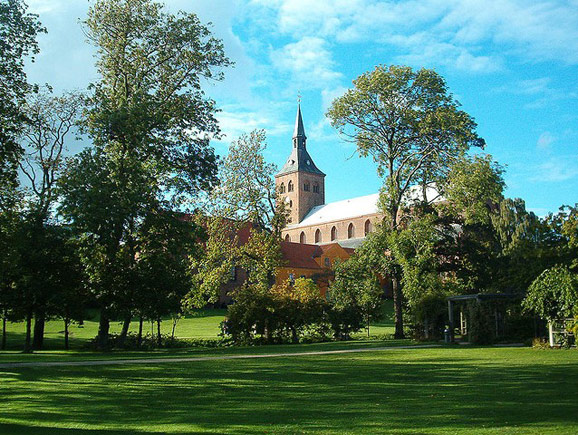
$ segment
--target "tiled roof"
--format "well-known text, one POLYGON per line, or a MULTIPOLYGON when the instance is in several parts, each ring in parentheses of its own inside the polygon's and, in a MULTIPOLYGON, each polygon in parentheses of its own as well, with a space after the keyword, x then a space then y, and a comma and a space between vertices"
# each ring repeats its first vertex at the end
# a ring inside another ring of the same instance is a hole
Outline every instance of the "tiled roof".
POLYGON ((281 244, 281 250, 283 258, 285 262, 285 267, 305 268, 314 269, 322 269, 314 259, 320 255, 322 251, 318 245, 313 245, 282 241, 281 244))

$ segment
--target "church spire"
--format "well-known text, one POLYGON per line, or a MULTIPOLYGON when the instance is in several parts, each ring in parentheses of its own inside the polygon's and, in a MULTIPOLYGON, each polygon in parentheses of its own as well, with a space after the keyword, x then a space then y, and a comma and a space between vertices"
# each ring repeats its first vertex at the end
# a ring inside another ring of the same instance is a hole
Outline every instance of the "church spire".
POLYGON ((300 105, 299 103, 296 118, 294 131, 293 136, 293 142, 294 148, 302 149, 306 149, 306 138, 305 131, 303 123, 300 105))
POLYGON ((305 132, 301 111, 300 105, 299 103, 297 112, 293 137, 293 149, 288 159, 277 176, 294 172, 305 172, 325 176, 325 174, 316 167, 306 148, 306 142, 307 138, 305 132))

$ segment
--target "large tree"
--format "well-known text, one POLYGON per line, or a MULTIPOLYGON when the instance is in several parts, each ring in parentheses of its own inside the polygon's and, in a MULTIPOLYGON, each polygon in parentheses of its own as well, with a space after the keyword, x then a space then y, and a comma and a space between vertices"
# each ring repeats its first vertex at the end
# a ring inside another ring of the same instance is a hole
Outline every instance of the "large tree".
POLYGON ((12 198, 12 192, 17 183, 17 169, 22 150, 17 141, 18 136, 26 122, 26 115, 22 109, 27 96, 33 88, 28 82, 24 67, 25 59, 33 59, 39 51, 36 39, 38 34, 45 31, 38 21, 37 15, 28 13, 26 4, 20 0, 1 0, 0 5, 0 210, 5 209, 12 198))
MULTIPOLYGON (((384 177, 381 203, 390 229, 397 231, 401 222, 402 210, 408 203, 410 188, 415 185, 422 186, 422 200, 428 200, 426 193, 427 187, 443 176, 454 161, 473 146, 482 147, 485 143, 475 132, 476 124, 471 116, 459 109, 460 105, 448 90, 445 80, 433 70, 421 69, 417 71, 405 66, 378 66, 373 70, 362 75, 352 82, 354 86, 333 102, 327 114, 333 126, 355 144, 361 156, 372 156, 377 165, 378 174, 384 177)), ((396 321, 395 338, 403 338, 402 293, 399 284, 400 276, 392 276, 396 321)))
POLYGON ((212 193, 220 214, 238 220, 252 222, 261 228, 270 230, 279 236, 286 223, 287 218, 284 203, 278 201, 278 194, 275 187, 274 175, 277 171, 277 167, 273 164, 266 162, 264 154, 267 147, 265 130, 254 130, 247 134, 243 134, 231 143, 228 154, 224 159, 223 164, 220 169, 220 186, 212 193))
POLYGON ((222 79, 221 67, 229 65, 220 40, 215 39, 195 15, 181 12, 175 15, 166 13, 162 5, 151 0, 98 0, 91 7, 84 25, 89 40, 97 49, 97 69, 101 79, 93 85, 94 92, 90 100, 86 130, 95 145, 72 162, 64 187, 63 211, 86 240, 88 248, 84 257, 92 279, 92 288, 102 306, 97 344, 102 347, 107 346, 110 317, 117 311, 122 311, 126 322, 130 320, 130 310, 123 306, 132 279, 127 272, 136 268, 136 251, 138 230, 148 210, 177 210, 201 190, 211 188, 216 182, 217 159, 208 137, 219 135, 214 102, 206 97, 201 88, 202 81, 222 79))

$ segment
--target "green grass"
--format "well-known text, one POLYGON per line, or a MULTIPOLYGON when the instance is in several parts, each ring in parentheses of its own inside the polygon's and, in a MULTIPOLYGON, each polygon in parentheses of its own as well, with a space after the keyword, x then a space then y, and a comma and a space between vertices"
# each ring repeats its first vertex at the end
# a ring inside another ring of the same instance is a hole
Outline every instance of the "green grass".
POLYGON ((578 434, 578 351, 543 351, 526 348, 485 348, 453 347, 446 348, 378 351, 355 354, 283 357, 261 359, 205 361, 148 365, 0 369, 2 408, 0 415, 0 432, 13 434, 114 433, 345 433, 534 433, 578 434))
MULTIPOLYGON (((179 338, 191 338, 206 339, 217 338, 220 331, 220 324, 225 318, 226 310, 220 309, 204 309, 179 320, 174 335, 179 338)), ((97 335, 98 327, 98 313, 93 313, 92 318, 84 322, 83 326, 71 325, 70 330, 70 348, 75 349, 80 349, 91 339, 97 335)), ((64 327, 62 321, 54 320, 46 322, 44 348, 49 350, 64 349, 64 327)), ((384 305, 383 319, 378 322, 372 322, 370 329, 370 335, 380 337, 390 335, 394 333, 393 302, 388 300, 384 305)), ((7 328, 7 349, 22 350, 25 334, 25 322, 13 323, 9 322, 7 328)), ((172 323, 171 319, 167 318, 161 324, 161 333, 171 335, 172 323)), ((111 333, 120 333, 122 323, 112 321, 111 326, 111 333)), ((133 321, 129 332, 138 333, 138 321, 133 321)), ((151 334, 151 324, 145 322, 143 332, 151 334)), ((353 336, 357 338, 363 338, 367 336, 367 331, 363 330, 353 336)), ((156 335, 156 324, 154 330, 156 335)))
MULTIPOLYGON (((194 315, 190 315, 178 321, 175 335, 179 338, 200 338, 204 339, 217 338, 220 331, 220 324, 225 318, 226 310, 218 309, 206 309, 197 311, 194 315)), ((75 324, 70 326, 70 348, 82 348, 88 340, 92 339, 97 335, 98 327, 98 315, 96 313, 81 326, 75 324)), ((46 322, 45 333, 45 349, 64 349, 64 326, 62 321, 54 320, 46 322)), ((9 322, 7 328, 7 349, 21 349, 24 343, 25 331, 25 322, 13 323, 9 322)), ((172 321, 169 317, 161 323, 161 334, 171 335, 172 321)), ((120 333, 122 326, 121 322, 112 321, 110 329, 111 333, 120 333)), ((145 322, 143 326, 143 334, 151 333, 151 322, 145 322)), ((130 332, 138 333, 138 319, 131 323, 130 332)), ((156 324, 153 329, 156 335, 156 324)))

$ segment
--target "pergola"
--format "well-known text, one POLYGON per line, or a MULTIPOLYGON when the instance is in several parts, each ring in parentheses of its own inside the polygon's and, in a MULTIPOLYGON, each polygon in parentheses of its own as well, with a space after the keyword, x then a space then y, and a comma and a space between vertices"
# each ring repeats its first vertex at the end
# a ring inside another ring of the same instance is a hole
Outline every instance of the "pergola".
MULTIPOLYGON (((447 298, 448 304, 449 329, 450 333, 450 342, 454 342, 454 315, 453 311, 455 303, 473 300, 480 302, 485 301, 510 300, 521 299, 521 295, 513 293, 501 293, 485 294, 479 293, 477 294, 472 294, 452 296, 447 298)), ((498 326, 497 315, 496 318, 496 335, 498 335, 498 326)))

